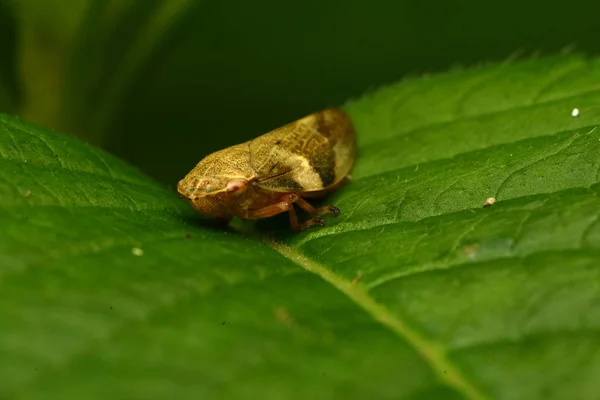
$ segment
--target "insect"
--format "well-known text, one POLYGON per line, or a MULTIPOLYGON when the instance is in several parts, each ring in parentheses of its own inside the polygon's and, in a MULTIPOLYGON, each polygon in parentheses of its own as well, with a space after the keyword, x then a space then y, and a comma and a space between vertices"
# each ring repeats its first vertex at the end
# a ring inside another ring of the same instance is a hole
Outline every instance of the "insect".
POLYGON ((356 153, 355 129, 349 116, 341 109, 327 109, 307 116, 249 141, 212 153, 200 161, 178 184, 179 196, 187 198, 195 209, 206 216, 216 217, 225 223, 236 217, 247 219, 263 219, 288 211, 292 230, 302 230, 314 225, 324 226, 325 220, 319 215, 327 213, 337 216, 341 211, 332 205, 315 208, 304 199, 322 197, 339 187, 352 168, 356 153), (293 204, 315 216, 300 224, 293 204))

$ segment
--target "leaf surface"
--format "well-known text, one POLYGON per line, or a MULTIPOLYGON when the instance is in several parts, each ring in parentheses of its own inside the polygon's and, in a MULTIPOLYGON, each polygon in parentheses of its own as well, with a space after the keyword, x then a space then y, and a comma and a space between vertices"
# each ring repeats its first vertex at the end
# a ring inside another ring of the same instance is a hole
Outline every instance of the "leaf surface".
POLYGON ((360 152, 351 183, 330 198, 343 212, 323 228, 292 235, 283 230, 250 235, 211 227, 172 193, 114 157, 78 141, 8 116, 0 116, 0 374, 0 397, 31 399, 104 398, 217 398, 544 399, 587 399, 600 397, 598 335, 600 320, 600 226, 598 222, 600 151, 600 62, 571 56, 491 66, 410 80, 379 90, 345 105, 357 125, 360 152), (497 200, 493 207, 482 207, 489 196, 497 200))

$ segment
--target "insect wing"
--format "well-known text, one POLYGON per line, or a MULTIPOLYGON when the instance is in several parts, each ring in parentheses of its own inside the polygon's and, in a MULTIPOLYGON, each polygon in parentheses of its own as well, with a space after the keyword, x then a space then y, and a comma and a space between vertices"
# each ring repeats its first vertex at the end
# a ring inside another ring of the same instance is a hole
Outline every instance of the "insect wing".
POLYGON ((274 191, 296 191, 307 192, 324 190, 340 181, 351 169, 355 154, 355 140, 354 129, 348 116, 341 110, 329 109, 306 117, 270 132, 249 142, 250 159, 258 180, 258 186, 274 191))

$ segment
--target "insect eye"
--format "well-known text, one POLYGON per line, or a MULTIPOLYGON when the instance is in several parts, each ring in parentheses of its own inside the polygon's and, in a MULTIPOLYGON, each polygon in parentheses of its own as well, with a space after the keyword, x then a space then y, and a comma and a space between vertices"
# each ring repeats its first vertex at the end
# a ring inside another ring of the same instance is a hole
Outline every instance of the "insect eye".
POLYGON ((203 190, 205 193, 209 193, 213 191, 214 190, 213 186, 210 185, 211 181, 209 180, 203 180, 201 184, 202 184, 203 188, 204 186, 203 190))

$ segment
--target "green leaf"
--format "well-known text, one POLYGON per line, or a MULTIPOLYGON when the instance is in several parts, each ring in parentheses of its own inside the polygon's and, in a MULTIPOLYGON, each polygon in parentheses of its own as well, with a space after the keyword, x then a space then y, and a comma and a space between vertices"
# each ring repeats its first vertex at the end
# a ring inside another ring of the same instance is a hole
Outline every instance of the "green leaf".
POLYGON ((115 158, 78 141, 8 116, 0 116, 0 374, 0 397, 35 399, 148 398, 213 398, 588 399, 600 397, 598 339, 600 288, 599 170, 600 166, 600 60, 563 57, 492 66, 405 81, 372 93, 345 105, 357 125, 360 151, 351 183, 330 198, 343 212, 325 227, 293 235, 283 230, 268 233, 269 224, 259 223, 254 235, 212 227, 169 191, 115 158), (498 200, 490 207, 482 207, 489 196, 498 200))

